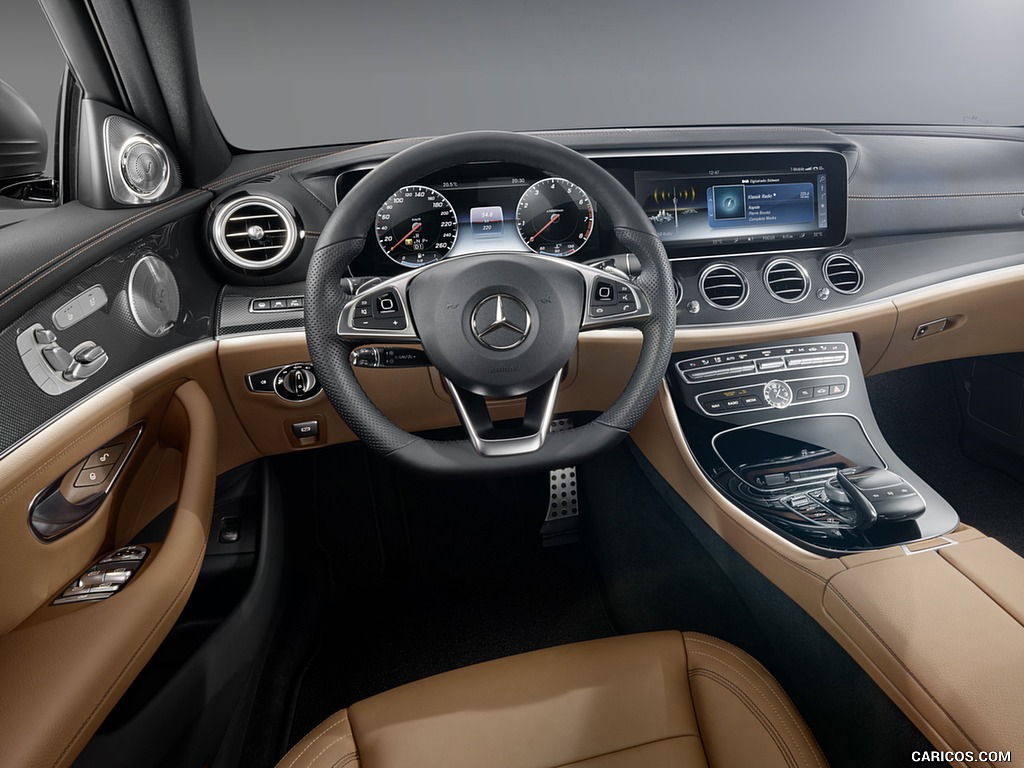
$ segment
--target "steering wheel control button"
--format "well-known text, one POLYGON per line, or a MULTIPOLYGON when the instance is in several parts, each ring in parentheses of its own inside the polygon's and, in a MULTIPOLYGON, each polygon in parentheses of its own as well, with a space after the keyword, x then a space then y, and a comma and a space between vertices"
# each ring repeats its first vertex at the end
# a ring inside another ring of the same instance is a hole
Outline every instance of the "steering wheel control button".
POLYGON ((319 439, 320 430, 320 426, 319 422, 315 420, 295 423, 291 425, 291 429, 294 436, 301 441, 314 440, 319 439))
POLYGON ((526 305, 517 298, 508 294, 493 294, 480 301, 472 312, 471 325, 474 336, 484 347, 497 351, 511 350, 523 343, 529 335, 532 323, 532 317, 526 305))
POLYGON ((600 278, 594 281, 589 304, 589 313, 591 318, 598 319, 632 314, 638 311, 639 305, 637 294, 632 287, 622 282, 613 282, 607 279, 600 278))
POLYGON ((369 295, 365 295, 358 299, 350 311, 350 324, 352 328, 359 330, 363 329, 400 332, 405 330, 408 326, 404 303, 400 297, 398 291, 393 288, 384 288, 369 295))
POLYGON ((422 367, 431 365, 424 350, 400 347, 362 347, 350 353, 350 363, 356 367, 385 368, 399 368, 422 367))
POLYGON ((84 466, 85 469, 108 466, 115 466, 126 446, 123 442, 115 445, 107 446, 93 453, 87 460, 84 466))
POLYGON ((83 468, 78 475, 74 483, 74 487, 79 488, 87 488, 102 485, 107 479, 113 469, 114 464, 107 466, 99 466, 92 468, 83 468))

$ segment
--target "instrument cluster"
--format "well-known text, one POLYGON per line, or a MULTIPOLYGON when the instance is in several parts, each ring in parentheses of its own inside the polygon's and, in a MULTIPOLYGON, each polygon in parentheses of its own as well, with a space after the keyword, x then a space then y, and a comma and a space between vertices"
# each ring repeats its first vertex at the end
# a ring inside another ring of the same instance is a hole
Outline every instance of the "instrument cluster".
POLYGON ((567 257, 580 252, 592 239, 595 228, 595 206, 587 192, 572 181, 561 177, 529 175, 501 166, 470 166, 444 176, 432 177, 396 190, 379 208, 374 223, 375 240, 381 254, 402 267, 417 268, 455 256, 488 251, 527 251, 551 257, 567 257))

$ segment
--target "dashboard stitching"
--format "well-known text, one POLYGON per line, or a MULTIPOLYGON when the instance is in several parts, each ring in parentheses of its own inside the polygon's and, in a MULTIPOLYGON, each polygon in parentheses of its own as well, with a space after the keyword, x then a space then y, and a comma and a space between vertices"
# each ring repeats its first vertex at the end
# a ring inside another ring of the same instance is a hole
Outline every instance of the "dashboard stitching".
POLYGON ((1024 196, 1024 191, 1009 191, 1005 192, 948 193, 924 194, 900 194, 875 196, 871 195, 858 195, 852 194, 848 195, 848 199, 870 201, 930 200, 990 197, 1017 197, 1024 196))
POLYGON ((27 289, 59 267, 64 266, 74 259, 84 254, 90 249, 124 230, 132 228, 135 224, 157 213, 168 210, 176 205, 189 201, 206 193, 206 189, 197 189, 163 204, 159 206, 140 213, 114 225, 92 237, 79 243, 41 266, 42 271, 31 280, 23 284, 15 291, 6 295, 0 302, 0 309, 27 289), (65 256, 69 257, 62 262, 65 256))
POLYGON ((973 748, 978 751, 978 746, 959 723, 943 706, 933 695, 917 676, 906 665, 899 656, 856 608, 847 599, 830 580, 827 587, 852 612, 899 665, 918 685, 938 708, 953 724, 973 748))

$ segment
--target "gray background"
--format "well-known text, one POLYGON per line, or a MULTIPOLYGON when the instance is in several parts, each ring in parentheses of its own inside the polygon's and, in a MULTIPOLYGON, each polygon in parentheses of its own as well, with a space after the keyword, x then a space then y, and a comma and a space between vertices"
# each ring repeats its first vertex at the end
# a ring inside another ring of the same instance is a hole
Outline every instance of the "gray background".
POLYGON ((1024 4, 1016 0, 856 0, 844 3, 816 0, 686 2, 682 0, 523 0, 499 4, 476 0, 379 0, 371 4, 310 0, 277 1, 192 0, 202 81, 228 140, 245 148, 310 145, 486 128, 526 129, 670 124, 904 122, 1023 124, 1024 4))
MULTIPOLYGON (((865 0, 841 4, 819 0, 688 2, 585 1, 490 3, 467 0, 381 0, 371 5, 317 0, 192 0, 203 83, 223 131, 236 146, 253 149, 313 145, 480 128, 528 129, 670 124, 902 122, 1023 124, 1024 4, 1016 0, 865 0)), ((0 29, 0 76, 29 100, 52 135, 63 58, 40 9, 33 0, 19 0, 4 7, 0 29)))
POLYGON ((18 0, 8 2, 0 13, 0 77, 28 101, 47 129, 51 153, 49 164, 52 169, 52 147, 60 84, 65 64, 63 54, 38 3, 33 0, 18 0))

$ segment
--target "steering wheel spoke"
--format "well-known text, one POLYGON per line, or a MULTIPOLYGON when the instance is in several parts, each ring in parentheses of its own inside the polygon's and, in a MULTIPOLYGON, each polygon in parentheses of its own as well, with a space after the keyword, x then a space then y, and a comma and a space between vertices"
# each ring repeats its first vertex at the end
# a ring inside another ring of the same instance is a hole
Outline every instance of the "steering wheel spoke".
POLYGON ((407 288, 411 276, 404 275, 385 281, 375 281, 364 283, 344 305, 338 319, 337 334, 343 339, 359 341, 383 340, 413 342, 419 339, 409 307, 407 288))
POLYGON ((504 457, 535 452, 542 447, 548 434, 555 407, 561 376, 561 369, 553 378, 525 395, 525 411, 521 422, 512 426, 496 426, 491 418, 486 398, 471 392, 445 379, 453 403, 474 449, 481 455, 487 457, 504 457))

